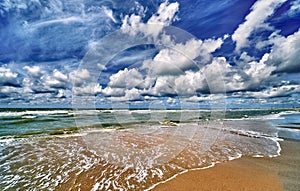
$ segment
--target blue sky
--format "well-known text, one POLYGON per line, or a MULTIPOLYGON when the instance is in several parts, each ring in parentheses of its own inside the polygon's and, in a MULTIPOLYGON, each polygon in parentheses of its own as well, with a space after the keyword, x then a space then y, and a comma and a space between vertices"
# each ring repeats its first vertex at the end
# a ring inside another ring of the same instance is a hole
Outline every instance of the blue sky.
POLYGON ((251 0, 247 1, 225 0, 136 1, 102 0, 104 1, 68 0, 42 1, 35 0, 5 0, 0 2, 0 107, 144 107, 149 108, 159 105, 163 108, 206 107, 300 107, 300 0, 251 0))

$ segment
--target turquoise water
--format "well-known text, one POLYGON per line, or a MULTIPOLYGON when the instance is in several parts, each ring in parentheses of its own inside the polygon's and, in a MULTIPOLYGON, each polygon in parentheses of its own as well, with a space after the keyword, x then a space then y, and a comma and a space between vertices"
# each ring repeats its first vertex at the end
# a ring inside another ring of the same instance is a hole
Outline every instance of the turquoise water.
POLYGON ((238 158, 242 156, 257 157, 275 157, 280 155, 281 148, 280 143, 286 139, 300 140, 300 112, 295 110, 257 110, 253 109, 245 110, 127 110, 110 110, 36 109, 1 109, 0 114, 0 190, 109 190, 144 190, 150 188, 154 185, 187 170, 206 168, 218 163, 238 158))

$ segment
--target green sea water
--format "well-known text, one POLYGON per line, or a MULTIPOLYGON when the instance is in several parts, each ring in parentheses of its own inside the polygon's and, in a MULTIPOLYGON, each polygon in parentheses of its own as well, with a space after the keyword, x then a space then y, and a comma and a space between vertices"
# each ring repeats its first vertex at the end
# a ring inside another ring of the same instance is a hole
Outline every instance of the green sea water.
POLYGON ((297 121, 291 117, 284 121, 280 121, 280 118, 276 119, 275 115, 288 110, 286 109, 243 109, 213 111, 215 112, 213 114, 211 110, 120 110, 84 110, 62 109, 0 109, 0 136, 3 137, 9 136, 14 137, 22 137, 40 135, 45 135, 69 133, 75 133, 84 128, 90 127, 103 128, 124 126, 124 124, 133 123, 157 123, 168 120, 178 122, 200 122, 206 120, 213 120, 217 112, 218 119, 232 119, 263 118, 269 116, 274 115, 274 124, 287 123, 297 121))

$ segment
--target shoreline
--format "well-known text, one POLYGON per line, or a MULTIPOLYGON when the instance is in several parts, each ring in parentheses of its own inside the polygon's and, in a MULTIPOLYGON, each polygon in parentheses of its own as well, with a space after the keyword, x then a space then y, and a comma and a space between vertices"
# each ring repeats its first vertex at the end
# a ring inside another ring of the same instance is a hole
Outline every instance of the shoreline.
POLYGON ((300 183, 297 182, 300 177, 300 153, 299 151, 300 141, 286 140, 281 143, 282 150, 280 156, 272 158, 243 157, 222 163, 218 163, 210 167, 205 167, 202 169, 191 170, 185 171, 163 182, 158 183, 146 190, 161 191, 173 190, 174 191, 178 190, 221 191, 255 191, 259 190, 264 191, 293 191, 300 188, 300 183))
POLYGON ((257 167, 249 162, 253 159, 247 157, 244 157, 223 163, 219 163, 214 166, 210 168, 203 169, 197 170, 190 170, 184 173, 180 174, 168 181, 159 184, 149 190, 158 191, 164 191, 171 190, 176 191, 185 190, 226 191, 255 191, 259 190, 264 191, 283 191, 283 185, 275 176, 264 170, 257 167))

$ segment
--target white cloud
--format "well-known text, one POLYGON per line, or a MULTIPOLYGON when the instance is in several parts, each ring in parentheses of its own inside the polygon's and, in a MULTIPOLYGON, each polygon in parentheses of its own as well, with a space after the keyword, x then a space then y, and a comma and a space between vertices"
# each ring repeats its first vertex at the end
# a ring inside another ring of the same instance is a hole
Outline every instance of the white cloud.
MULTIPOLYGON (((102 86, 98 84, 99 83, 92 81, 95 79, 91 75, 88 69, 82 69, 80 70, 70 72, 69 77, 73 85, 72 89, 72 93, 78 96, 93 96, 98 94, 102 92, 102 86)), ((56 75, 60 77, 62 78, 65 78, 65 76, 58 74, 56 75)))
POLYGON ((124 70, 121 70, 117 73, 110 76, 110 82, 107 84, 111 87, 120 88, 125 88, 130 89, 130 88, 142 86, 143 79, 143 75, 136 69, 135 68, 127 70, 129 69, 125 68, 124 70))
POLYGON ((300 85, 282 85, 284 86, 276 87, 270 87, 262 91, 256 92, 251 92, 249 91, 244 94, 244 96, 259 98, 267 98, 278 97, 289 96, 293 94, 300 93, 300 85))
POLYGON ((101 71, 106 70, 107 69, 105 65, 100 63, 98 63, 97 66, 100 70, 101 71))
POLYGON ((24 71, 25 69, 29 75, 36 78, 39 78, 45 74, 45 71, 42 70, 40 66, 35 66, 29 67, 31 66, 27 66, 23 67, 24 71))
POLYGON ((101 93, 102 89, 102 88, 99 84, 95 83, 89 83, 82 87, 79 87, 73 86, 73 94, 77 95, 78 96, 97 95, 95 94, 101 93))
POLYGON ((103 94, 107 96, 120 97, 125 95, 125 89, 123 88, 115 88, 107 87, 103 89, 102 92, 103 94))
MULTIPOLYGON (((199 69, 213 60, 211 54, 221 47, 225 39, 230 36, 225 34, 223 38, 201 40, 191 39, 185 42, 176 43, 167 35, 162 35, 160 40, 164 42, 163 44, 168 44, 168 47, 161 49, 157 55, 153 59, 145 60, 141 69, 147 71, 146 76, 138 75, 137 71, 125 69, 111 76, 107 87, 102 92, 107 96, 124 97, 117 100, 126 99, 126 91, 133 88, 144 89, 139 93, 156 96, 179 95, 192 95, 197 91, 207 89, 207 86, 204 82, 205 79, 199 69), (138 84, 145 84, 142 86, 136 84, 138 84)), ((124 17, 121 29, 124 32, 133 35, 141 32, 145 35, 155 38, 157 38, 163 27, 168 26, 174 21, 179 5, 178 3, 170 3, 166 1, 160 5, 156 14, 152 15, 149 20, 145 23, 142 22, 142 16, 138 15, 128 15, 124 17)))
POLYGON ((8 95, 12 93, 21 93, 21 90, 23 89, 19 88, 18 88, 10 86, 1 86, 0 91, 0 93, 8 95))
POLYGON ((126 15, 123 20, 123 22, 121 28, 122 31, 130 34, 135 35, 136 33, 141 31, 141 29, 145 27, 145 24, 141 22, 141 16, 132 14, 133 15, 126 15))
POLYGON ((163 49, 155 56, 153 60, 146 60, 143 64, 143 68, 147 68, 151 74, 156 75, 178 75, 183 73, 184 71, 192 69, 196 67, 197 67, 193 62, 193 61, 189 59, 184 55, 183 55, 179 52, 175 51, 171 49, 163 49))
POLYGON ((169 97, 168 98, 166 101, 167 103, 173 105, 177 103, 177 100, 173 98, 169 97))
POLYGON ((274 70, 275 72, 276 67, 267 65, 266 62, 269 58, 269 54, 266 53, 259 62, 255 62, 255 61, 249 63, 244 70, 245 72, 250 78, 246 83, 246 87, 247 89, 251 88, 252 89, 256 87, 257 88, 261 85, 263 85, 265 81, 270 80, 271 80, 272 76, 271 75, 274 70))
POLYGON ((249 56, 247 52, 242 52, 242 54, 240 56, 239 60, 235 61, 238 63, 242 63, 243 64, 248 63, 254 60, 255 60, 255 58, 250 56, 249 56))
POLYGON ((233 41, 237 42, 236 43, 236 51, 240 51, 241 48, 246 47, 249 45, 248 37, 250 36, 252 32, 258 29, 264 27, 262 28, 270 27, 265 22, 265 20, 273 14, 275 9, 287 0, 259 0, 252 6, 251 11, 246 17, 246 21, 244 23, 240 24, 238 28, 237 28, 232 36, 233 41))
POLYGON ((224 99, 226 98, 226 96, 218 94, 208 94, 210 95, 197 96, 195 95, 190 97, 186 99, 186 101, 193 102, 209 101, 224 99))
POLYGON ((71 87, 70 82, 68 76, 56 69, 53 70, 51 75, 48 71, 42 69, 41 66, 36 65, 31 67, 27 66, 23 67, 23 69, 27 72, 25 76, 22 81, 22 84, 23 92, 32 93, 42 93, 40 94, 48 93, 57 94, 60 88, 61 89, 66 89, 71 87))
POLYGON ((221 46, 226 38, 230 37, 226 34, 223 38, 211 39, 206 39, 203 44, 203 49, 206 49, 209 53, 213 53, 214 52, 221 47, 221 46))
POLYGON ((53 73, 53 77, 56 79, 63 81, 67 81, 68 79, 68 77, 67 76, 56 69, 54 69, 53 73))
POLYGON ((186 72, 180 75, 170 75, 158 76, 149 80, 150 81, 152 82, 152 86, 149 86, 141 91, 142 95, 143 94, 154 96, 190 96, 195 95, 196 92, 200 90, 206 90, 205 76, 199 71, 186 71, 186 72))
POLYGON ((58 92, 56 96, 54 97, 61 98, 65 98, 66 96, 66 94, 64 90, 60 89, 59 91, 58 89, 58 92))
POLYGON ((160 96, 177 95, 194 95, 197 90, 206 90, 207 88, 204 75, 199 71, 200 66, 192 60, 198 58, 202 53, 207 57, 205 62, 208 62, 211 58, 210 54, 221 46, 223 42, 222 38, 218 39, 210 39, 205 41, 192 39, 184 43, 173 44, 173 47, 163 49, 151 60, 147 60, 143 62, 142 70, 147 69, 145 77, 136 69, 128 69, 126 68, 110 76, 110 80, 107 87, 101 92, 106 96, 119 97, 113 100, 128 100, 131 92, 126 92, 129 90, 134 88, 141 89, 141 93, 144 95, 160 96))
POLYGON ((154 37, 154 38, 158 36, 164 26, 169 26, 172 22, 174 19, 179 7, 179 5, 177 2, 173 3, 169 3, 167 0, 160 5, 156 14, 152 15, 152 17, 148 20, 146 24, 142 22, 142 16, 133 14, 129 16, 130 15, 126 15, 123 20, 122 27, 121 25, 121 30, 126 33, 133 35, 135 35, 140 32, 145 33, 143 34, 148 35, 154 37))
POLYGON ((195 95, 196 91, 203 90, 206 88, 206 85, 204 81, 205 80, 205 76, 199 71, 195 72, 191 71, 187 71, 184 75, 182 75, 175 79, 175 86, 174 88, 176 92, 180 95, 190 96, 195 95))
POLYGON ((175 44, 167 48, 162 49, 152 60, 146 60, 143 64, 143 68, 147 68, 152 75, 177 75, 184 74, 185 71, 192 70, 199 70, 200 67, 210 61, 212 57, 210 53, 215 51, 220 48, 223 43, 222 37, 217 39, 208 39, 204 41, 200 40, 192 39, 184 43, 175 44))
POLYGON ((157 14, 152 15, 150 19, 149 19, 147 23, 150 24, 167 25, 167 26, 171 24, 174 19, 175 14, 178 12, 179 8, 179 4, 178 2, 170 3, 170 5, 168 1, 163 2, 165 3, 160 4, 160 5, 158 9, 157 14))
POLYGON ((271 51, 268 61, 267 61, 269 65, 274 65, 278 67, 277 70, 279 72, 284 72, 293 73, 300 72, 300 28, 298 31, 293 34, 286 37, 281 36, 277 36, 270 40, 274 44, 271 51))
POLYGON ((117 21, 113 15, 113 11, 112 10, 107 8, 108 7, 104 7, 103 10, 104 12, 107 16, 108 17, 115 23, 117 23, 117 21))
POLYGON ((266 62, 268 59, 269 54, 265 54, 259 62, 254 61, 240 66, 232 66, 227 62, 225 58, 221 57, 217 58, 214 58, 213 62, 202 69, 202 73, 205 74, 205 79, 207 82, 209 87, 207 88, 212 92, 228 92, 244 90, 253 89, 259 89, 264 87, 265 83, 272 79, 271 73, 276 69, 276 67, 267 65, 266 62))
POLYGON ((129 89, 125 90, 125 95, 121 97, 111 97, 111 101, 132 101, 141 100, 142 98, 141 94, 140 96, 140 91, 138 89, 134 88, 133 89, 129 89))
POLYGON ((68 76, 62 73, 56 69, 53 72, 52 76, 49 75, 44 78, 44 82, 47 87, 52 88, 62 88, 64 89, 68 87, 69 85, 69 83, 68 76))
POLYGON ((23 91, 29 93, 45 93, 54 92, 57 90, 50 88, 47 84, 46 86, 46 81, 47 81, 49 77, 47 73, 47 71, 43 70, 40 66, 36 65, 32 66, 26 66, 22 68, 26 71, 26 74, 22 81, 23 91))
POLYGON ((80 86, 84 85, 87 81, 89 81, 91 76, 90 75, 89 71, 86 69, 80 69, 82 70, 74 71, 70 72, 69 77, 69 78, 74 85, 75 86, 80 86))
POLYGON ((179 43, 169 47, 179 52, 184 56, 190 59, 191 60, 193 60, 200 56, 201 56, 202 63, 207 63, 210 59, 211 55, 209 54, 215 52, 216 50, 220 48, 223 43, 225 38, 226 38, 226 36, 225 34, 223 38, 212 39, 214 38, 206 39, 203 41, 199 39, 197 40, 195 39, 191 39, 184 43, 179 43))
MULTIPOLYGON (((259 62, 253 61, 241 66, 231 66, 224 57, 218 57, 213 59, 211 63, 197 70, 191 70, 181 71, 181 73, 174 73, 174 66, 170 65, 169 59, 166 62, 166 66, 154 66, 159 70, 171 72, 169 74, 159 75, 151 73, 147 73, 144 79, 140 73, 138 73, 138 79, 135 83, 136 78, 136 74, 129 75, 131 70, 136 72, 138 71, 132 69, 130 70, 126 69, 121 71, 116 74, 111 76, 110 87, 105 88, 103 92, 106 96, 121 97, 113 100, 125 100, 129 98, 125 91, 137 87, 136 84, 144 84, 144 86, 140 86, 139 94, 154 96, 175 96, 192 97, 199 93, 213 93, 211 94, 220 93, 242 91, 253 89, 262 89, 272 78, 271 74, 275 70, 275 66, 270 66, 265 63, 269 55, 265 54, 259 62)), ((149 61, 150 64, 157 64, 153 61, 149 61)))
POLYGON ((180 43, 176 44, 173 46, 171 48, 179 52, 184 56, 190 59, 194 59, 198 57, 199 56, 202 49, 206 49, 204 48, 203 47, 203 41, 201 40, 192 39, 184 43, 180 43))
POLYGON ((14 72, 9 68, 8 69, 7 65, 4 65, 0 66, 0 85, 14 85, 12 86, 18 85, 17 82, 16 77, 17 79, 18 74, 14 72))
POLYGON ((176 76, 159 76, 158 78, 157 76, 154 87, 151 87, 143 92, 143 93, 154 96, 162 96, 177 95, 177 94, 174 88, 175 86, 175 82, 176 76))
POLYGON ((224 57, 218 57, 213 59, 212 63, 206 66, 202 69, 202 73, 205 75, 205 79, 207 83, 207 87, 205 88, 210 91, 209 92, 213 93, 217 93, 221 92, 225 93, 225 91, 230 91, 238 89, 241 89, 242 87, 240 76, 236 77, 233 75, 237 75, 237 73, 236 69, 229 64, 224 57), (225 87, 226 84, 226 89, 225 87))

